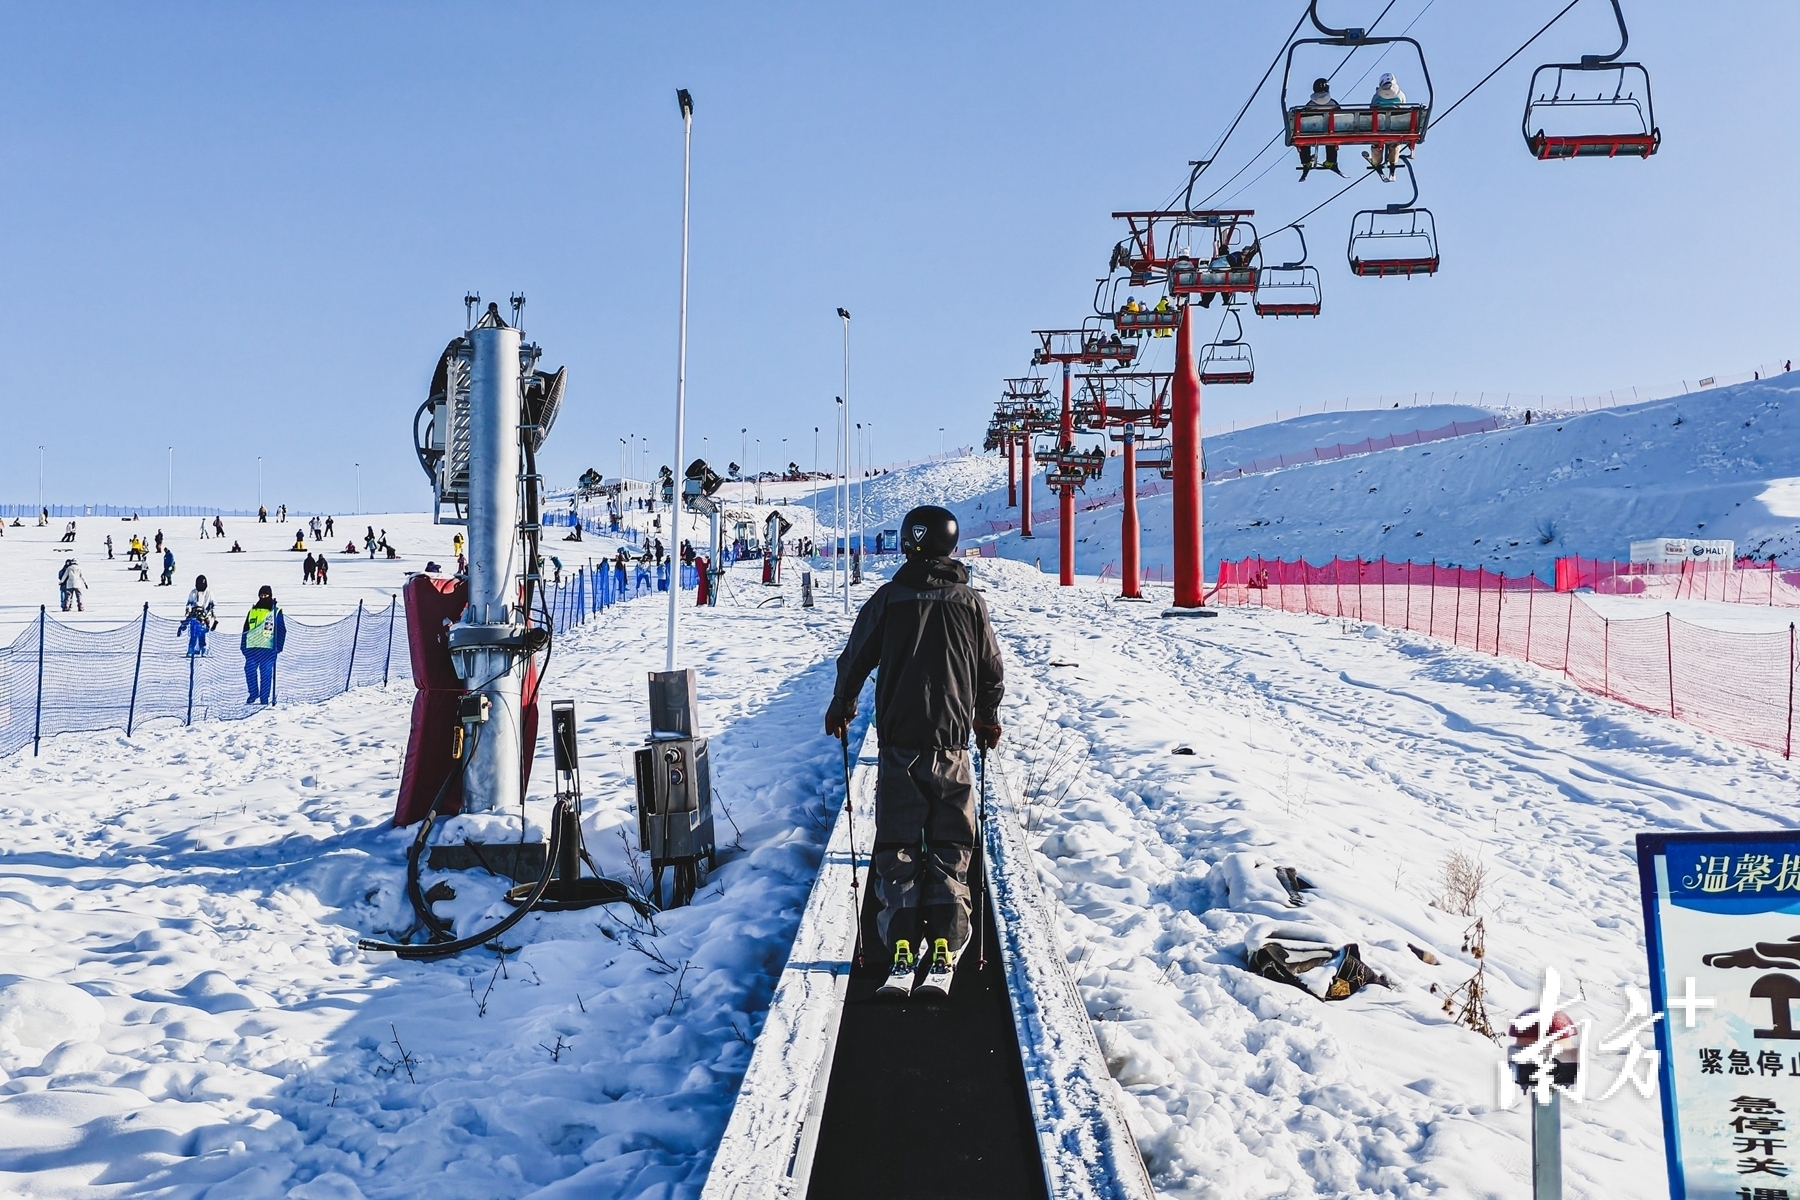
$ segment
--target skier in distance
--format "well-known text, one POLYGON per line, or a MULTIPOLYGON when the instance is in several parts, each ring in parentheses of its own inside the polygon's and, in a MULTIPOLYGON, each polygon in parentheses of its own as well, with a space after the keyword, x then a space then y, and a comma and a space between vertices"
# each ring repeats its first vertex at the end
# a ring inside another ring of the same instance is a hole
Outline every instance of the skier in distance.
POLYGON ((836 687, 824 720, 827 733, 846 737, 864 681, 876 669, 875 721, 880 734, 873 869, 880 938, 892 950, 891 969, 880 995, 911 995, 919 969, 926 971, 918 995, 946 996, 959 958, 971 938, 971 894, 968 879, 976 838, 975 799, 967 745, 972 731, 984 751, 996 745, 1001 734, 998 711, 1003 694, 1003 665, 984 600, 968 583, 967 569, 952 557, 958 538, 957 518, 945 508, 924 505, 909 512, 902 524, 901 548, 907 562, 862 606, 838 663, 836 687))

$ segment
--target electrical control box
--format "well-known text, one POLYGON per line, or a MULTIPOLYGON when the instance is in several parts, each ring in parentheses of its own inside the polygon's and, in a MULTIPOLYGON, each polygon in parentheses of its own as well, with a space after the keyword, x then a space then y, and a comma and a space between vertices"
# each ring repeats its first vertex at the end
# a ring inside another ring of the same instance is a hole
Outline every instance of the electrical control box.
POLYGON ((657 868, 677 860, 710 856, 715 843, 711 799, 710 765, 706 738, 658 738, 635 752, 640 846, 657 868))
POLYGON ((654 897, 660 908, 687 904, 711 867, 717 866, 708 739, 696 735, 696 679, 692 669, 651 673, 649 683, 651 730, 649 740, 635 755, 640 849, 651 858, 654 897), (662 882, 664 869, 673 867, 672 899, 664 904, 662 882))

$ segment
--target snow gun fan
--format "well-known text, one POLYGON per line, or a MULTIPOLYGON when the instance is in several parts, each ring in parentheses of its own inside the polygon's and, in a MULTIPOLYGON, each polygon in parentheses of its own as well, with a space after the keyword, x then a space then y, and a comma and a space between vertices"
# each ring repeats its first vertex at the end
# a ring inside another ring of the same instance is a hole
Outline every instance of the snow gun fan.
MULTIPOLYGON (((763 584, 767 586, 779 586, 781 579, 782 547, 783 539, 792 528, 791 522, 776 509, 769 513, 764 522, 765 550, 763 562, 763 584)), ((877 538, 877 553, 881 541, 877 538)))
POLYGON ((707 738, 695 736, 696 676, 691 668, 649 674, 651 733, 647 743, 635 755, 640 847, 652 860, 651 900, 659 907, 677 907, 688 903, 717 863, 707 738), (672 891, 665 903, 663 885, 664 869, 673 869, 672 891))
POLYGON ((689 512, 710 518, 710 551, 703 564, 697 561, 696 565, 700 570, 699 586, 696 591, 696 604, 702 606, 716 606, 719 587, 724 571, 721 555, 723 505, 714 496, 726 481, 703 459, 697 457, 685 470, 682 492, 683 507, 689 512))

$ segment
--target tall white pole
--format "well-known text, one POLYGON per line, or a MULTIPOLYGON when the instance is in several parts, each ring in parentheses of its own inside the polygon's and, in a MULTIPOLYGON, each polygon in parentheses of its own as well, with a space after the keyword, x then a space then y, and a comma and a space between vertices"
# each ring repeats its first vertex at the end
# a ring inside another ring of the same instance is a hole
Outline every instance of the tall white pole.
MULTIPOLYGON (((675 418, 674 457, 670 468, 676 475, 670 513, 672 539, 678 530, 678 513, 680 509, 680 474, 683 470, 685 411, 685 362, 687 331, 686 314, 688 286, 689 224, 689 203, 691 172, 691 137, 693 105, 687 89, 678 89, 677 95, 684 126, 684 155, 680 300, 677 397, 675 418)), ((680 590, 679 556, 673 554, 668 561, 670 575, 667 632, 666 671, 676 670, 680 590)))
POLYGON ((38 447, 40 454, 39 507, 41 511, 44 507, 44 446, 41 445, 38 447))
POLYGON ((360 477, 360 462, 354 463, 355 471, 356 505, 357 514, 361 516, 360 477))
POLYGON ((849 506, 849 471, 850 467, 849 428, 851 419, 849 375, 849 337, 850 315, 844 307, 838 307, 837 312, 842 321, 843 333, 843 434, 845 470, 842 505, 843 521, 845 529, 844 544, 844 568, 843 611, 847 614, 850 610, 849 585, 850 581, 849 506))
POLYGON ((257 497, 259 509, 262 505, 262 456, 257 456, 257 497))
POLYGON ((166 504, 168 515, 172 516, 172 459, 173 449, 171 445, 168 449, 168 470, 166 504))
POLYGON ((819 530, 818 519, 818 485, 819 427, 814 427, 815 439, 815 449, 813 473, 813 511, 814 521, 812 533, 812 557, 816 564, 816 541, 819 530))
POLYGON ((844 518, 844 410, 844 399, 841 395, 837 400, 837 424, 832 429, 832 587, 850 587, 850 545, 844 545, 844 558, 837 557, 837 534, 850 525, 844 518), (845 573, 839 578, 839 570, 845 573))

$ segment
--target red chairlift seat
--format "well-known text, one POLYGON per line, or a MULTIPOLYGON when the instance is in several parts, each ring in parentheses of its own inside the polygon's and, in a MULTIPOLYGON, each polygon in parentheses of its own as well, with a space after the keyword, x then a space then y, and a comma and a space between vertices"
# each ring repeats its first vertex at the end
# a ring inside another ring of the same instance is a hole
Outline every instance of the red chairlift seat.
POLYGON ((1168 273, 1168 290, 1173 295, 1241 294, 1255 292, 1260 269, 1253 266, 1221 268, 1212 266, 1209 262, 1183 257, 1171 262, 1168 273))
POLYGON ((1428 106, 1408 104, 1392 106, 1352 105, 1329 109, 1298 107, 1289 109, 1285 143, 1291 146, 1338 146, 1380 144, 1418 145, 1425 135, 1429 117, 1428 106))
POLYGON ((1248 384, 1254 381, 1254 364, 1248 343, 1210 344, 1203 348, 1202 360, 1199 373, 1202 384, 1248 384))
POLYGON ((1655 121, 1648 70, 1640 63, 1619 61, 1630 41, 1619 0, 1611 0, 1621 39, 1619 48, 1607 55, 1583 55, 1579 63, 1545 64, 1533 72, 1521 128, 1529 151, 1539 160, 1631 156, 1648 159, 1660 147, 1660 131, 1655 121), (1623 127, 1594 133, 1593 124, 1607 124, 1601 117, 1614 116, 1623 127), (1554 71, 1554 81, 1549 88, 1540 88, 1540 78, 1554 71))
POLYGON ((1322 291, 1317 268, 1302 264, 1285 264, 1279 267, 1263 267, 1253 299, 1253 310, 1259 316, 1273 316, 1316 317, 1322 309, 1322 291))
MULTIPOLYGON (((1199 379, 1202 384, 1250 384, 1254 378, 1254 358, 1249 344, 1243 341, 1242 323, 1235 310, 1227 310, 1226 316, 1236 324, 1236 332, 1231 339, 1222 338, 1202 346, 1199 368, 1199 379)), ((1220 331, 1221 336, 1226 318, 1221 318, 1220 331)))
POLYGON ((1379 277, 1429 275, 1438 271, 1440 260, 1434 218, 1428 209, 1417 207, 1418 189, 1410 158, 1403 158, 1413 185, 1412 198, 1407 202, 1387 205, 1384 209, 1360 210, 1353 218, 1347 249, 1350 270, 1359 277, 1379 277))
POLYGON ((1161 310, 1148 308, 1137 310, 1119 309, 1115 315, 1115 326, 1123 334, 1136 337, 1148 333, 1176 329, 1179 324, 1180 310, 1172 308, 1161 310))
POLYGON ((1353 221, 1348 250, 1350 270, 1359 277, 1385 277, 1435 274, 1440 265, 1434 221, 1429 210, 1421 208, 1400 208, 1385 210, 1365 210, 1357 213, 1353 221))
POLYGON ((1284 115, 1284 140, 1288 146, 1340 146, 1361 144, 1418 146, 1426 135, 1434 97, 1429 72, 1419 41, 1405 36, 1377 37, 1360 28, 1333 29, 1322 24, 1317 13, 1317 0, 1312 0, 1307 14, 1321 37, 1295 39, 1289 44, 1279 101, 1284 115), (1319 46, 1354 53, 1357 49, 1399 46, 1410 46, 1418 62, 1418 77, 1423 83, 1423 98, 1401 105, 1341 104, 1334 108, 1313 108, 1290 102, 1290 84, 1294 78, 1295 56, 1302 46, 1319 46))
POLYGON ((1306 263, 1308 254, 1303 225, 1296 223, 1291 226, 1300 243, 1301 254, 1297 259, 1262 268, 1253 298, 1253 310, 1259 316, 1318 316, 1322 306, 1322 289, 1318 270, 1306 263))
POLYGON ((1660 129, 1655 125, 1647 71, 1638 63, 1584 64, 1546 64, 1535 71, 1521 128, 1529 151, 1540 160, 1622 156, 1648 158, 1660 147, 1660 129), (1582 122, 1604 115, 1618 115, 1634 127, 1606 132, 1548 132, 1546 128, 1578 116, 1582 122), (1604 83, 1592 96, 1577 90, 1580 84, 1590 82, 1596 72, 1613 76, 1610 94, 1604 83), (1540 91, 1539 76, 1554 71, 1554 85, 1540 91), (1641 81, 1642 100, 1629 81, 1641 81))

